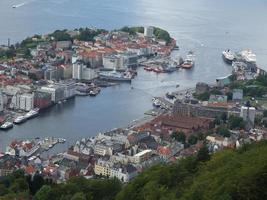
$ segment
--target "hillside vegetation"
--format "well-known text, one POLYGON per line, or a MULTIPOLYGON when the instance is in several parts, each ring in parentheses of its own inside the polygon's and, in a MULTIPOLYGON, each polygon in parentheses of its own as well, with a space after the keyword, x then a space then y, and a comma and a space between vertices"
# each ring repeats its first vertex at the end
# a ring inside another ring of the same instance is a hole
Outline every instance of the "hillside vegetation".
POLYGON ((34 200, 134 200, 170 200, 174 199, 183 200, 259 200, 267 199, 267 140, 263 142, 247 145, 238 150, 225 150, 214 154, 210 156, 206 148, 202 148, 196 156, 181 160, 177 163, 155 166, 141 174, 128 184, 123 185, 117 180, 87 180, 81 177, 75 177, 63 184, 53 184, 48 180, 44 180, 39 176, 30 177, 26 176, 20 171, 13 174, 0 180, 0 199, 27 199, 32 195, 34 200))

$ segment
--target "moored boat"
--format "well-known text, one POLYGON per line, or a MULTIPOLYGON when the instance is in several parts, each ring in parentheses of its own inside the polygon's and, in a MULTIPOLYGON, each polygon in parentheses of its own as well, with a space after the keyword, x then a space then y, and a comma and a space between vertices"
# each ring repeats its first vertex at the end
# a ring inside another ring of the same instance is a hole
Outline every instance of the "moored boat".
POLYGON ((222 52, 222 56, 225 62, 229 64, 233 64, 232 63, 235 59, 235 54, 229 49, 227 50, 226 50, 222 52))
POLYGON ((17 116, 19 117, 15 118, 13 123, 15 124, 19 124, 23 123, 28 119, 24 116, 17 116))
POLYGON ((7 130, 13 127, 13 123, 11 122, 6 122, 0 126, 1 129, 3 130, 7 130))
POLYGON ((185 69, 190 69, 194 66, 195 62, 194 55, 192 51, 190 51, 187 55, 185 60, 183 64, 180 66, 185 69))
POLYGON ((30 119, 36 117, 39 113, 39 109, 34 109, 30 110, 27 114, 26 112, 25 117, 27 119, 30 119))

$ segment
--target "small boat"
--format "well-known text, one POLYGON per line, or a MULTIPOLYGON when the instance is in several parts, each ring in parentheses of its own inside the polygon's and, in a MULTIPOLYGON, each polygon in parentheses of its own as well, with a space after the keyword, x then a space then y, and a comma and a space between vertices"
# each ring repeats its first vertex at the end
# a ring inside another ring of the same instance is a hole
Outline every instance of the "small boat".
POLYGON ((18 117, 14 119, 14 124, 20 124, 26 122, 27 118, 24 116, 18 116, 18 117))
POLYGON ((6 123, 2 124, 0 128, 3 130, 7 130, 11 128, 13 128, 13 123, 11 122, 4 122, 6 123))
POLYGON ((223 50, 222 54, 224 61, 229 64, 233 64, 231 63, 235 60, 235 56, 233 52, 229 49, 224 51, 223 50))
POLYGON ((187 55, 185 60, 183 64, 180 66, 185 69, 190 69, 194 66, 195 62, 194 55, 192 51, 190 51, 187 55))
POLYGON ((144 67, 144 70, 148 71, 152 71, 153 69, 150 67, 144 67))
POLYGON ((160 73, 164 71, 158 67, 157 68, 153 68, 152 70, 157 73, 160 73))
POLYGON ((167 91, 166 96, 168 99, 174 99, 175 97, 176 96, 172 93, 168 92, 167 91))
POLYGON ((161 103, 160 102, 157 98, 153 98, 152 100, 153 104, 153 106, 158 108, 161 107, 161 103))

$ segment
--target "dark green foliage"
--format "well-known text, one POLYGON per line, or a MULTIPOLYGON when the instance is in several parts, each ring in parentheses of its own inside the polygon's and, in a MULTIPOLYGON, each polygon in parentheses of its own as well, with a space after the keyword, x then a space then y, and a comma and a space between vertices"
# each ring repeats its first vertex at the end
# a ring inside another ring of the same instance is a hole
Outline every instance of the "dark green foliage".
POLYGON ((229 117, 228 121, 228 125, 230 129, 237 129, 235 128, 241 129, 245 127, 245 122, 244 124, 243 118, 235 116, 234 117, 233 115, 229 117))
MULTIPOLYGON (((46 185, 42 186, 32 199, 35 200, 170 200, 189 200, 193 199, 206 200, 254 200, 267 198, 267 140, 262 142, 244 146, 237 150, 226 150, 210 155, 207 146, 203 146, 195 157, 190 157, 182 159, 175 163, 155 166, 137 176, 133 181, 123 187, 119 181, 114 179, 110 180, 90 180, 80 177, 73 178, 63 184, 46 185)), ((27 178, 22 171, 18 171, 0 180, 0 200, 21 199, 30 199, 26 183, 27 178)))
POLYGON ((72 38, 71 37, 67 32, 67 30, 57 30, 51 34, 50 35, 52 38, 53 36, 55 40, 58 41, 70 41, 72 38))
POLYGON ((140 175, 124 188, 117 196, 116 200, 135 200, 156 199, 164 200, 162 199, 201 200, 239 200, 237 199, 243 200, 266 199, 267 197, 267 142, 265 141, 259 144, 253 144, 248 146, 244 149, 236 151, 232 150, 226 150, 212 155, 210 161, 209 158, 208 149, 205 147, 201 149, 197 156, 197 160, 193 158, 189 158, 180 161, 176 164, 156 166, 140 175))
POLYGON ((210 159, 209 151, 206 145, 205 145, 198 151, 197 156, 197 161, 202 161, 200 162, 207 161, 210 159))
POLYGON ((201 101, 208 101, 210 97, 210 93, 208 92, 204 92, 204 93, 197 95, 198 94, 194 94, 194 97, 201 101))
POLYGON ((154 34, 157 39, 160 39, 166 41, 167 44, 171 42, 171 38, 169 33, 166 31, 160 28, 154 27, 154 34))
POLYGON ((197 143, 198 139, 198 137, 194 135, 191 135, 188 139, 188 143, 191 145, 193 145, 197 143))
POLYGON ((130 34, 131 35, 135 35, 137 33, 144 33, 144 27, 130 27, 126 26, 122 28, 121 27, 120 31, 126 32, 130 34))
POLYGON ((171 136, 173 138, 177 141, 182 143, 185 144, 186 138, 185 134, 181 131, 177 132, 173 132, 171 136))
POLYGON ((230 137, 231 134, 227 127, 223 125, 219 126, 217 129, 217 133, 223 137, 230 137))
POLYGON ((75 38, 82 41, 94 41, 94 37, 100 34, 100 33, 107 32, 107 31, 102 29, 98 29, 96 30, 87 28, 83 29, 81 29, 83 28, 79 29, 79 35, 75 38))

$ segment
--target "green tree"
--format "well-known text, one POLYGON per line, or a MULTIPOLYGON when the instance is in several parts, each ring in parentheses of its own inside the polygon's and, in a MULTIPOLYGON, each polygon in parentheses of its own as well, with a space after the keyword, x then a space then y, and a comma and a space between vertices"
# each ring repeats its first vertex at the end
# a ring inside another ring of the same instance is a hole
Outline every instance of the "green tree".
POLYGON ((206 145, 202 145, 204 146, 198 151, 197 156, 197 161, 208 161, 210 158, 210 156, 208 148, 206 145))
POLYGON ((72 200, 86 200, 86 196, 81 192, 77 192, 79 193, 75 193, 71 199, 72 200))
POLYGON ((45 186, 41 186, 43 187, 35 194, 34 199, 35 200, 51 200, 52 196, 52 188, 50 186, 46 185, 43 185, 45 186))
POLYGON ((182 143, 185 144, 186 138, 185 134, 181 131, 177 132, 173 132, 171 136, 173 138, 177 141, 182 143))
POLYGON ((245 122, 244 124, 243 118, 235 116, 234 117, 233 115, 229 117, 228 121, 228 125, 230 129, 234 129, 236 128, 241 129, 245 127, 245 122))
POLYGON ((191 145, 193 145, 197 143, 198 139, 198 137, 194 135, 191 135, 188 139, 188 143, 191 145))
POLYGON ((225 137, 230 137, 231 133, 230 132, 226 126, 222 125, 223 126, 219 126, 217 129, 217 133, 222 136, 225 137))

